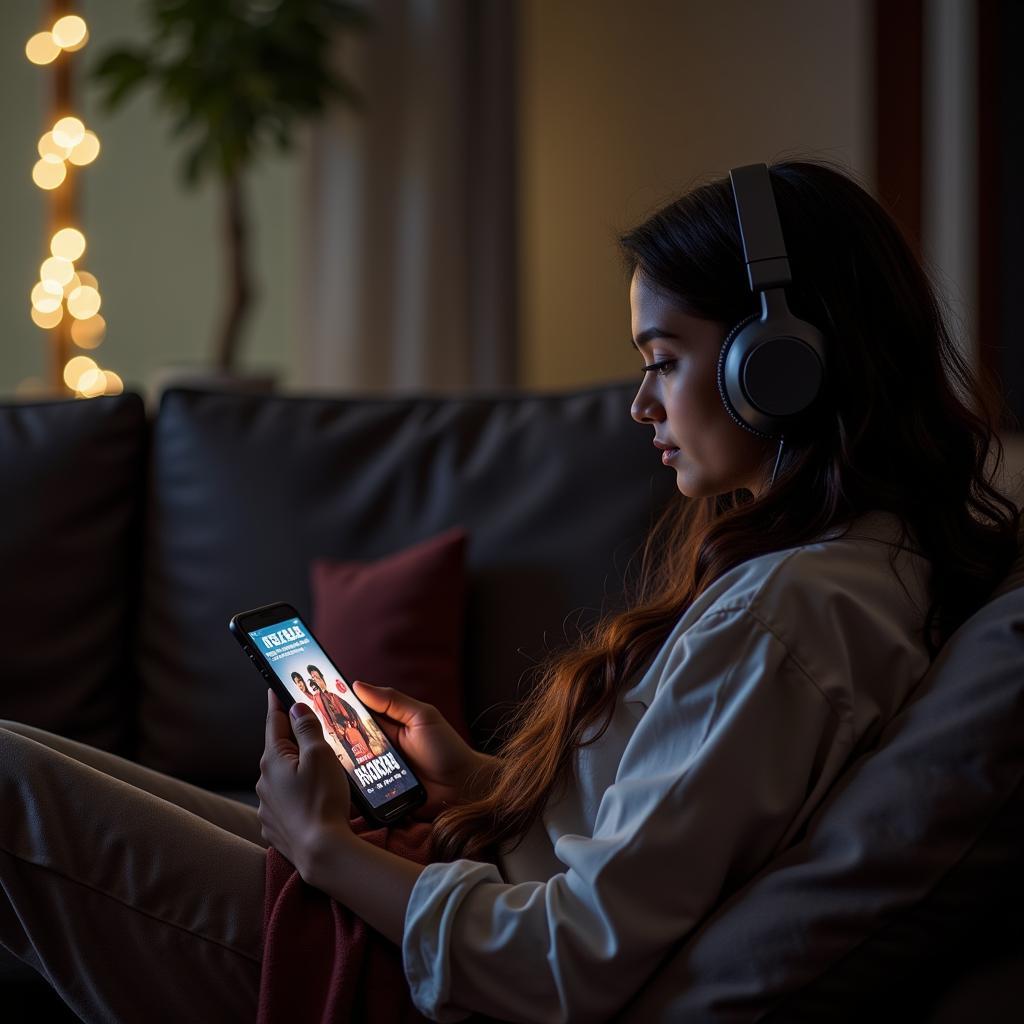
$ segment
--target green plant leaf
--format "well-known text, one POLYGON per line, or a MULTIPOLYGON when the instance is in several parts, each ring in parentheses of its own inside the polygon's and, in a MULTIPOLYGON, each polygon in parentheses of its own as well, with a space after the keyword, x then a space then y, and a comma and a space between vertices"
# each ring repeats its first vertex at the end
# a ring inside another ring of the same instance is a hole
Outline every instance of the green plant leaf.
POLYGON ((108 108, 113 108, 144 86, 153 87, 159 107, 169 115, 170 138, 183 147, 182 178, 190 188, 210 172, 228 176, 238 174, 267 148, 290 149, 295 128, 302 121, 321 115, 328 100, 339 100, 361 110, 367 104, 359 90, 332 67, 334 46, 340 34, 367 30, 375 23, 367 9, 343 0, 185 0, 142 0, 147 14, 147 37, 141 44, 116 46, 101 55, 91 78, 105 92, 108 108))
POLYGON ((116 109, 124 100, 137 91, 142 86, 148 84, 153 74, 153 63, 149 55, 142 51, 124 48, 110 51, 101 57, 91 69, 90 78, 105 88, 104 103, 107 110, 116 109))

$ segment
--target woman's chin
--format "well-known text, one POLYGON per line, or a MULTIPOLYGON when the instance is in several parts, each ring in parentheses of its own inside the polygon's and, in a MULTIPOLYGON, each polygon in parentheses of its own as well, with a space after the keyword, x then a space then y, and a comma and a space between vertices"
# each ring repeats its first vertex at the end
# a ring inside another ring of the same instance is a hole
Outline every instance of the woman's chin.
POLYGON ((680 467, 676 467, 676 485, 680 493, 689 498, 698 498, 704 496, 707 492, 706 488, 702 487, 699 481, 693 479, 692 474, 688 473, 680 467))
POLYGON ((676 466, 676 485, 680 493, 689 498, 695 499, 714 496, 722 492, 722 488, 716 486, 706 478, 694 473, 692 466, 688 467, 676 466))

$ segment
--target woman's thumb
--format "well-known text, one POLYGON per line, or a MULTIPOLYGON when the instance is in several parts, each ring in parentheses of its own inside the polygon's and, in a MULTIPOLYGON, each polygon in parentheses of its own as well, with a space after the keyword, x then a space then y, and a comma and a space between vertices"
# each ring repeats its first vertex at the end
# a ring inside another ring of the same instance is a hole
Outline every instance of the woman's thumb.
POLYGON ((367 703, 371 703, 376 706, 382 703, 384 696, 382 692, 385 688, 358 679, 353 681, 353 690, 358 689, 359 696, 365 699, 367 703))
POLYGON ((307 705, 301 702, 295 702, 290 710, 290 715, 292 722, 292 730, 298 744, 300 751, 318 743, 326 743, 318 717, 307 705))
POLYGON ((390 687, 377 686, 361 680, 354 680, 354 689, 358 688, 356 694, 375 710, 380 711, 392 718, 401 721, 412 711, 404 695, 390 687))

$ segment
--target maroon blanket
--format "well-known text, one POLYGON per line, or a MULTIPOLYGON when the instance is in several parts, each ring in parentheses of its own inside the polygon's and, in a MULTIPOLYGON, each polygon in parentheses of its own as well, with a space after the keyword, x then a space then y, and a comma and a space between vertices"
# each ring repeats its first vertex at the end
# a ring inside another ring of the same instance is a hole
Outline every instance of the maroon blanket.
MULTIPOLYGON (((428 1020, 415 1009, 410 997, 399 948, 334 899, 305 883, 291 863, 272 847, 267 849, 263 925, 263 950, 257 1024, 303 1024, 356 1021, 372 1024, 409 1024, 428 1020)), ((429 861, 431 824, 417 821, 391 828, 372 826, 361 816, 352 819, 353 830, 365 840, 421 864, 429 861)))

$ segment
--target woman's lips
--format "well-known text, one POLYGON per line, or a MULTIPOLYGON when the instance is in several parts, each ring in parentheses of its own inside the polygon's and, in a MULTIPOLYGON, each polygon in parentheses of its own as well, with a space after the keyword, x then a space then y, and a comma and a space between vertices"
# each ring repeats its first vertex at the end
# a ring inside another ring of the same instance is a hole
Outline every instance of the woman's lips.
POLYGON ((674 456, 678 454, 680 450, 677 448, 670 448, 672 449, 667 449, 662 452, 662 463, 667 465, 674 456))

